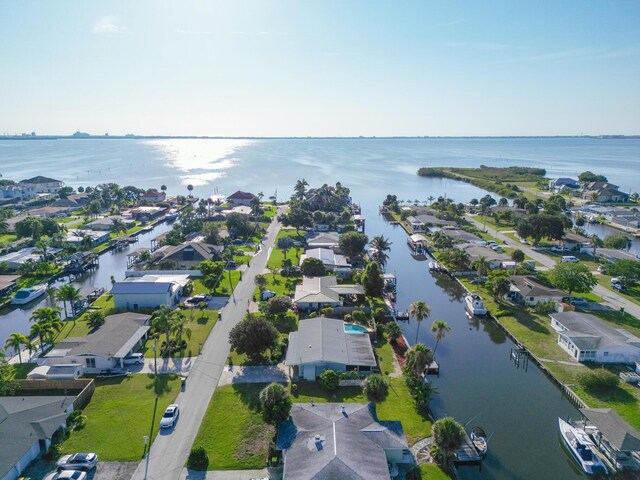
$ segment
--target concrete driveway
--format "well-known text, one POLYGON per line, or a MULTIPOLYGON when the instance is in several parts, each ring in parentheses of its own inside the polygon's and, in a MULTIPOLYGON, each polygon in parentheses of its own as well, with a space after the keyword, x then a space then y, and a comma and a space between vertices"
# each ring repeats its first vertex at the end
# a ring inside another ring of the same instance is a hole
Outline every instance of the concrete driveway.
MULTIPOLYGON (((184 375, 188 375, 195 363, 198 357, 188 357, 184 358, 157 358, 157 369, 158 373, 170 373, 184 375)), ((131 373, 155 373, 155 364, 154 359, 146 358, 143 364, 139 365, 128 365, 127 367, 131 373)))
POLYGON ((286 369, 282 364, 275 366, 235 366, 231 367, 227 366, 223 369, 218 385, 219 386, 237 383, 270 383, 274 382, 283 383, 287 383, 289 379, 286 369))

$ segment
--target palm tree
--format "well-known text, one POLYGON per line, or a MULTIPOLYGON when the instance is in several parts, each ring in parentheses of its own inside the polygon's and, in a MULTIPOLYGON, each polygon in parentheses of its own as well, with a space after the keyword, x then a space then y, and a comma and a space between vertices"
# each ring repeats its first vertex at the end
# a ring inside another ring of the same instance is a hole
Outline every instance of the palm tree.
POLYGON ((486 274, 489 266, 489 262, 487 261, 486 257, 482 256, 479 256, 472 264, 472 265, 476 270, 477 276, 480 277, 484 277, 486 274))
POLYGON ((405 356, 406 361, 405 364, 405 368, 408 374, 417 377, 421 376, 427 367, 433 361, 433 354, 431 350, 422 343, 417 343, 408 350, 405 356))
POLYGON ((48 249, 49 245, 48 241, 44 240, 40 240, 35 244, 36 248, 36 253, 42 254, 41 255, 43 260, 46 261, 48 260, 48 249))
POLYGON ((598 236, 594 234, 591 238, 591 244, 593 248, 593 255, 594 259, 597 259, 596 255, 597 249, 598 248, 602 248, 604 245, 604 241, 598 236))
POLYGON ((167 187, 167 186, 163 184, 160 188, 163 193, 166 193, 167 187))
POLYGON ((187 184, 187 188, 189 192, 189 197, 192 197, 192 192, 194 188, 193 185, 189 184, 188 186, 187 184))
POLYGON ((166 305, 161 305, 154 313, 151 322, 152 325, 157 332, 164 332, 166 340, 166 344, 165 349, 169 349, 171 327, 172 327, 171 319, 172 315, 172 311, 170 307, 166 305))
POLYGON ((418 338, 420 326, 421 322, 430 315, 431 309, 427 303, 423 301, 418 301, 411 304, 409 308, 409 315, 416 317, 418 324, 415 343, 418 343, 418 338))
POLYGON ((118 218, 114 218, 112 221, 111 230, 111 232, 117 235, 119 233, 124 233, 127 231, 127 227, 122 219, 118 218))
POLYGON ((309 185, 307 181, 303 178, 302 180, 298 180, 295 185, 294 189, 296 198, 301 201, 303 200, 306 192, 306 187, 309 185))
POLYGON ((44 344, 43 339, 46 338, 47 333, 50 328, 45 321, 43 324, 37 323, 33 324, 30 329, 30 337, 33 338, 35 337, 38 340, 41 347, 42 348, 44 344))
POLYGON ((19 360, 20 364, 22 364, 21 351, 21 345, 25 345, 28 343, 28 339, 22 334, 18 332, 13 332, 7 339, 5 343, 5 349, 12 348, 18 352, 19 360))
POLYGON ((451 329, 445 321, 439 320, 435 320, 432 325, 431 331, 436 334, 436 344, 434 348, 433 355, 435 357, 438 345, 440 340, 444 339, 446 333, 450 331, 451 329))
POLYGON ((68 316, 67 307, 67 302, 69 302, 72 310, 72 314, 75 315, 75 309, 74 305, 81 297, 80 290, 75 288, 72 284, 68 283, 59 288, 56 295, 56 299, 63 302, 65 314, 65 318, 69 317, 68 316))
POLYGON ((433 426, 434 442, 438 449, 441 455, 443 466, 447 467, 451 457, 456 450, 462 445, 464 434, 464 428, 456 421, 450 417, 443 417, 435 422, 433 426))
POLYGON ((381 403, 385 401, 388 395, 389 385, 382 375, 378 374, 370 374, 365 380, 362 386, 363 392, 369 402, 374 403, 381 403))
POLYGON ((386 263, 388 259, 388 255, 385 253, 390 251, 390 247, 393 243, 383 236, 375 236, 369 244, 371 248, 375 251, 372 256, 383 268, 386 263))
POLYGON ((56 319, 60 318, 61 309, 57 307, 41 307, 41 308, 34 310, 30 318, 31 321, 35 321, 38 323, 43 323, 50 322, 56 319))
POLYGON ((187 327, 186 325, 190 320, 185 317, 182 313, 177 312, 173 314, 172 321, 172 325, 171 330, 175 335, 177 348, 181 349, 183 335, 187 337, 187 339, 191 339, 192 332, 191 328, 187 327))
POLYGON ((430 194, 427 198, 427 199, 429 203, 430 206, 435 199, 435 197, 431 195, 430 194))
POLYGON ((387 339, 389 343, 393 343, 402 335, 402 331, 400 326, 395 322, 391 322, 386 325, 385 334, 386 332, 387 339))

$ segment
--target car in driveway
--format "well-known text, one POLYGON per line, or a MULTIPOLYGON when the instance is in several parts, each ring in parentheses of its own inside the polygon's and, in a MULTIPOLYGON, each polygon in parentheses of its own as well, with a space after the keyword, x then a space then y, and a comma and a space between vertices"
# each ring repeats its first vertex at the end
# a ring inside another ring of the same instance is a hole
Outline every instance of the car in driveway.
POLYGON ((179 416, 179 408, 178 404, 172 404, 167 407, 164 413, 161 420, 160 425, 161 428, 170 428, 174 427, 179 416))
POLYGON ((78 453, 70 455, 65 455, 59 459, 56 465, 58 470, 80 470, 87 471, 97 466, 98 456, 94 453, 78 453))
POLYGON ((196 305, 200 303, 201 302, 206 302, 210 300, 211 300, 212 296, 205 294, 200 294, 187 298, 185 301, 186 304, 191 305, 196 305))
POLYGON ((270 290, 265 290, 260 293, 260 299, 263 301, 269 300, 271 298, 276 296, 276 293, 270 290))
POLYGON ((87 480, 87 473, 79 470, 62 470, 60 471, 52 472, 46 475, 43 480, 87 480))
POLYGON ((141 365, 144 361, 144 357, 142 353, 133 353, 123 359, 123 364, 126 365, 141 365))
POLYGON ((556 252, 565 252, 567 249, 565 247, 561 246, 555 246, 551 248, 551 251, 556 252))
POLYGON ((577 306, 587 306, 589 305, 589 301, 585 299, 576 297, 571 297, 568 302, 572 305, 577 306))
POLYGON ((620 292, 624 292, 626 289, 624 285, 620 283, 614 283, 616 284, 612 284, 612 288, 620 292))

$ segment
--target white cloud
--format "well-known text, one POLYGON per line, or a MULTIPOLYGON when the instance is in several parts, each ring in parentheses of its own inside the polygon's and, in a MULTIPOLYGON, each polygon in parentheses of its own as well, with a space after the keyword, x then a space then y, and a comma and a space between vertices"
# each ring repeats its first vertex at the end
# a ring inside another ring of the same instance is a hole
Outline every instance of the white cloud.
POLYGON ((122 33, 128 30, 126 26, 117 24, 115 17, 111 16, 106 16, 94 22, 93 31, 94 34, 105 35, 122 33))
POLYGON ((175 31, 179 34, 200 35, 209 35, 213 32, 207 31, 191 30, 179 29, 175 31))

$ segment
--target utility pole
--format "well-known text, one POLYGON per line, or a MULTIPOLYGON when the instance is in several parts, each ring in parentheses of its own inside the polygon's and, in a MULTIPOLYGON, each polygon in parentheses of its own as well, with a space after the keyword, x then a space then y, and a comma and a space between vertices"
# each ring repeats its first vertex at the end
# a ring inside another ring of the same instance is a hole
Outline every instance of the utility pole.
POLYGON ((155 400, 150 432, 147 451, 146 452, 146 460, 145 469, 144 480, 147 480, 147 478, 149 463, 151 444, 153 437, 153 428, 155 423, 155 419, 157 408, 158 399, 157 380, 157 337, 154 340, 153 352, 154 350, 154 382, 155 400))

